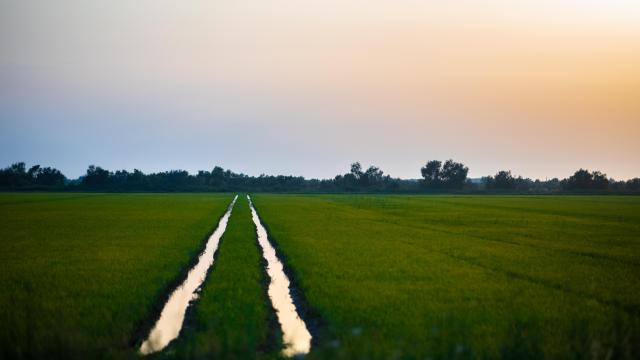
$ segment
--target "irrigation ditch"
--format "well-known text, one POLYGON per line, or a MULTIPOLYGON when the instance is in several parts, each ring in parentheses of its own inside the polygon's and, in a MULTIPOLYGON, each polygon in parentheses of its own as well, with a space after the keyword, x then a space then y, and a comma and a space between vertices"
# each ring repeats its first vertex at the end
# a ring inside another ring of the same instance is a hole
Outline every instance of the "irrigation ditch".
POLYGON ((159 314, 153 326, 139 348, 139 353, 146 355, 163 350, 167 345, 178 337, 182 329, 187 309, 197 297, 200 288, 207 277, 209 268, 212 266, 215 260, 215 254, 230 217, 238 196, 236 195, 220 220, 217 227, 209 237, 207 241, 204 249, 194 261, 195 265, 189 267, 188 271, 182 282, 171 291, 159 314))
POLYGON ((281 327, 283 339, 283 355, 287 357, 306 354, 310 351, 312 336, 307 327, 306 323, 300 315, 292 297, 291 290, 291 283, 284 269, 284 265, 280 259, 273 244, 269 241, 269 237, 266 229, 262 224, 258 214, 254 207, 249 195, 246 195, 251 209, 252 217, 257 233, 258 242, 262 250, 263 257, 267 264, 267 272, 270 279, 268 290, 268 294, 281 327))
MULTIPOLYGON (((280 351, 280 355, 286 357, 297 357, 306 355, 317 343, 322 321, 316 312, 309 307, 297 282, 293 270, 287 265, 286 258, 269 233, 267 226, 263 224, 253 203, 251 197, 246 195, 255 231, 256 244, 261 251, 262 286, 265 298, 269 303, 268 325, 268 336, 261 348, 264 352, 280 351)), ((236 194, 225 212, 219 219, 217 225, 207 237, 198 253, 176 279, 168 287, 149 320, 138 327, 131 341, 131 346, 136 348, 141 355, 148 355, 161 352, 171 346, 179 339, 184 329, 193 325, 191 317, 196 306, 200 291, 215 268, 218 250, 238 197, 236 194)))

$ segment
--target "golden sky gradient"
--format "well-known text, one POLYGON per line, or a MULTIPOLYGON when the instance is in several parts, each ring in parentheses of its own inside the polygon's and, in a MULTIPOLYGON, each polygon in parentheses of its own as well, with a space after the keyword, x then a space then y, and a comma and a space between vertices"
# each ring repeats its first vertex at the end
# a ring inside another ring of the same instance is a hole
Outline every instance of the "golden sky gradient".
MULTIPOLYGON (((26 83, 35 102, 54 96, 56 103, 106 103, 135 106, 143 124, 153 121, 144 109, 175 115, 195 127, 218 128, 230 114, 244 122, 291 132, 274 136, 290 145, 313 144, 307 155, 325 165, 326 170, 287 168, 301 159, 281 159, 277 153, 270 157, 274 170, 246 168, 247 173, 287 171, 312 176, 329 176, 355 158, 376 163, 396 176, 411 177, 422 161, 432 156, 455 157, 470 164, 473 175, 483 175, 507 167, 525 175, 538 177, 565 176, 577 167, 598 167, 618 177, 640 176, 640 140, 640 3, 636 1, 521 0, 507 1, 292 1, 187 1, 178 3, 165 0, 90 2, 67 0, 51 2, 1 0, 0 77, 12 80, 0 90, 12 97, 26 83), (341 151, 322 159, 323 140, 299 141, 318 133, 299 128, 299 122, 306 122, 310 130, 350 123, 344 131, 367 134, 394 154, 353 149, 372 147, 375 141, 350 144, 339 134, 332 140, 341 151), (459 137, 449 134, 458 131, 466 143, 452 146, 459 137)), ((241 170, 247 159, 240 157, 230 164, 241 170)))

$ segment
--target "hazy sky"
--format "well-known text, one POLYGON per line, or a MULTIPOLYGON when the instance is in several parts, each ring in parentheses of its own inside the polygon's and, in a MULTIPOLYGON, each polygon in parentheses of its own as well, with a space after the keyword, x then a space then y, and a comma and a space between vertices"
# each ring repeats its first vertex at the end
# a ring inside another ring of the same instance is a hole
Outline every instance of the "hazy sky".
POLYGON ((215 164, 250 174, 291 174, 325 178, 347 171, 351 161, 377 165, 393 176, 415 179, 426 160, 454 158, 467 164, 473 177, 491 174, 504 168, 528 177, 566 177, 579 167, 599 169, 616 178, 640 177, 640 1, 634 0, 464 0, 448 1, 410 0, 321 0, 227 0, 118 0, 98 1, 76 0, 0 0, 0 167, 15 161, 55 166, 72 178, 82 174, 90 163, 113 169, 140 169, 146 172, 173 169, 211 169, 215 164))

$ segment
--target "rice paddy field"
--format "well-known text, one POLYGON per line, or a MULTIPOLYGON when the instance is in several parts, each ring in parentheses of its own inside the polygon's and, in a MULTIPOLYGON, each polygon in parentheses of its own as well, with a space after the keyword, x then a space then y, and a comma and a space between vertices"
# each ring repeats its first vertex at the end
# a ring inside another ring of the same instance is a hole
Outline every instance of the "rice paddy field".
MULTIPOLYGON (((592 359, 637 359, 640 355, 640 196, 485 196, 305 195, 253 194, 252 201, 291 280, 292 299, 314 338, 307 359, 592 359)), ((172 288, 179 284, 233 198, 233 194, 0 194, 0 358, 145 358, 137 351, 172 288)), ((269 281, 246 198, 240 195, 199 295, 189 308, 178 340, 148 358, 280 358, 281 334, 266 288, 269 281)))
POLYGON ((236 359, 267 358, 277 352, 276 330, 269 338, 270 327, 273 323, 271 306, 267 298, 264 286, 266 281, 261 261, 261 256, 256 243, 255 230, 249 212, 248 202, 245 197, 239 197, 218 252, 214 265, 200 295, 200 301, 193 307, 192 316, 187 318, 188 325, 176 343, 163 353, 159 353, 159 358, 213 358, 236 359))
POLYGON ((518 197, 384 196, 297 196, 263 195, 255 197, 255 203, 296 277, 309 305, 325 323, 318 357, 345 358, 632 358, 639 355, 640 263, 640 197, 518 197))
POLYGON ((0 194, 0 359, 36 358, 84 359, 99 358, 135 358, 137 354, 131 343, 146 326, 171 287, 201 249, 202 242, 211 231, 231 200, 231 195, 173 194, 0 194))

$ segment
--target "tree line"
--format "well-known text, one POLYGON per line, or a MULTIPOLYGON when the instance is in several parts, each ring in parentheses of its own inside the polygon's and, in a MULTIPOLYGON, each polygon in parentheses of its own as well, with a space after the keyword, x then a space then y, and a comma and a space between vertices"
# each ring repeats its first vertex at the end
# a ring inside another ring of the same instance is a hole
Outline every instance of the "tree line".
POLYGON ((171 192, 186 191, 220 192, 235 191, 260 192, 299 192, 322 193, 354 192, 373 193, 530 193, 539 194, 572 193, 640 193, 640 177, 624 181, 616 181, 599 171, 578 170, 566 179, 536 180, 515 176, 508 170, 499 171, 494 175, 476 179, 468 179, 469 167, 451 159, 446 161, 430 160, 420 170, 422 179, 403 179, 391 177, 374 165, 364 169, 359 162, 353 163, 347 173, 338 175, 331 179, 306 179, 300 176, 269 175, 251 176, 215 166, 211 171, 202 170, 193 175, 182 169, 146 174, 136 169, 132 171, 123 170, 111 171, 95 165, 89 166, 85 174, 77 179, 69 179, 60 171, 51 167, 32 166, 27 169, 25 163, 19 162, 0 170, 0 189, 5 191, 18 190, 53 191, 171 192))

